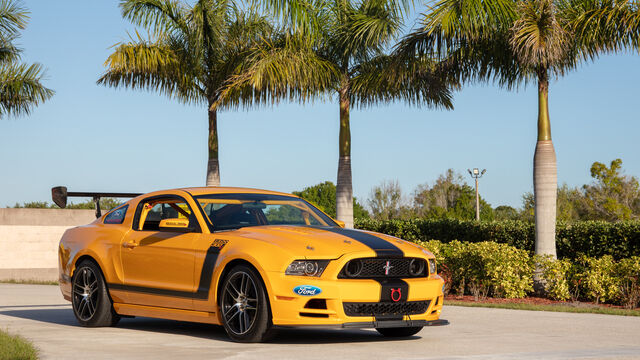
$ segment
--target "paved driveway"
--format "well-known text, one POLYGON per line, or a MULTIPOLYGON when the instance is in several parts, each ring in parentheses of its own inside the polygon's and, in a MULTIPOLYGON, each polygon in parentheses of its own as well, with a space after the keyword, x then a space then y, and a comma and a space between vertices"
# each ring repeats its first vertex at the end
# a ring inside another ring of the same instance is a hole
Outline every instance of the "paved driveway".
POLYGON ((372 330, 290 330, 281 333, 273 342, 265 344, 239 344, 228 341, 222 328, 217 326, 145 318, 123 319, 116 328, 82 328, 77 325, 69 303, 63 300, 57 286, 0 284, 0 328, 20 334, 33 341, 40 350, 43 359, 226 359, 367 359, 636 359, 640 359, 640 317, 625 317, 605 315, 556 313, 458 307, 445 307, 442 317, 452 321, 450 326, 426 328, 410 339, 394 340, 385 339, 372 330))

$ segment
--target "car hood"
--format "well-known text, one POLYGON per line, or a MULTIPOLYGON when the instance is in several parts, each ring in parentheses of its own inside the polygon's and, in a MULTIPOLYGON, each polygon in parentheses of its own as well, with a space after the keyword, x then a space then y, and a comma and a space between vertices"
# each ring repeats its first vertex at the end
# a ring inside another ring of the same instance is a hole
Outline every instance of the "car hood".
POLYGON ((378 233, 366 231, 333 227, 298 226, 286 225, 271 225, 263 226, 246 227, 233 231, 233 235, 271 243, 299 256, 320 259, 338 258, 344 254, 356 252, 371 253, 365 256, 395 256, 420 257, 431 254, 418 245, 393 237, 378 233))

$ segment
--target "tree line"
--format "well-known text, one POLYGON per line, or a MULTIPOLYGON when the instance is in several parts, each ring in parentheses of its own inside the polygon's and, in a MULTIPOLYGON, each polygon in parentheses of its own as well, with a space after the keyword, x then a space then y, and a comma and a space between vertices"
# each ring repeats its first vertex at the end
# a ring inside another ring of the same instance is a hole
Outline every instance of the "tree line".
MULTIPOLYGON (((397 219, 404 220, 420 218, 427 219, 446 219, 473 220, 475 216, 475 189, 466 183, 463 176, 452 169, 448 169, 433 182, 420 185, 406 197, 397 181, 385 181, 373 188, 367 201, 371 218, 378 220, 390 220, 397 219)), ((640 220, 640 185, 637 177, 624 174, 621 159, 615 159, 608 165, 595 161, 590 168, 592 182, 575 188, 565 184, 557 188, 557 220, 568 222, 594 220, 609 221, 640 220)), ((522 208, 516 208, 506 205, 493 207, 480 196, 480 217, 482 221, 503 220, 522 220, 531 222, 535 221, 534 193, 528 192, 522 195, 522 208)))

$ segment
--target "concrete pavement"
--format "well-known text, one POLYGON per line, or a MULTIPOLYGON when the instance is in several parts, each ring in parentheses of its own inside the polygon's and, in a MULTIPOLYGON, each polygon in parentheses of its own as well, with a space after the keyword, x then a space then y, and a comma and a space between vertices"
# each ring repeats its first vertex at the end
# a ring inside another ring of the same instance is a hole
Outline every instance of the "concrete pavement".
POLYGON ((270 344, 238 344, 229 341, 221 327, 208 325, 146 318, 124 319, 115 328, 83 328, 77 325, 69 303, 63 300, 57 286, 0 284, 0 328, 23 336, 33 341, 40 350, 42 359, 64 359, 80 357, 86 359, 302 359, 453 359, 640 359, 640 317, 627 317, 606 315, 557 313, 459 307, 445 306, 442 317, 452 321, 450 326, 426 328, 410 339, 392 340, 381 337, 373 330, 289 330, 281 332, 270 344))

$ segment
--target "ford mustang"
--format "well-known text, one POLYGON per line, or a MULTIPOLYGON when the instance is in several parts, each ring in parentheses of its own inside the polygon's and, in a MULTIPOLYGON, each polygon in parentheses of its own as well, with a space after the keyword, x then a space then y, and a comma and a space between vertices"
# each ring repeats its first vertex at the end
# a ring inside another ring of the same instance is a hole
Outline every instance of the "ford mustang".
POLYGON ((97 219, 90 224, 69 229, 64 234, 59 245, 60 288, 65 299, 71 301, 74 314, 81 325, 91 327, 115 325, 121 317, 143 316, 222 325, 230 338, 240 342, 259 342, 269 339, 278 328, 308 326, 347 328, 374 328, 384 336, 403 337, 417 334, 424 326, 447 325, 448 321, 439 319, 443 304, 443 279, 437 275, 435 258, 429 251, 413 243, 379 233, 348 229, 303 199, 289 194, 255 189, 217 187, 187 188, 140 194, 108 193, 73 193, 60 186, 52 189, 54 202, 64 208, 68 196, 92 196, 96 202, 97 219), (99 206, 100 196, 134 197, 102 216, 99 206))

